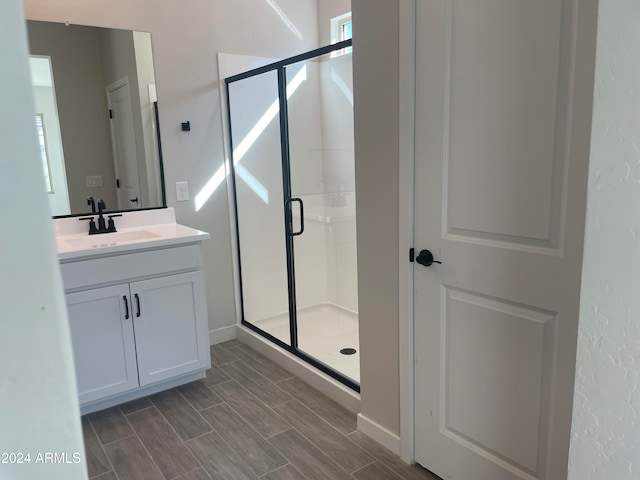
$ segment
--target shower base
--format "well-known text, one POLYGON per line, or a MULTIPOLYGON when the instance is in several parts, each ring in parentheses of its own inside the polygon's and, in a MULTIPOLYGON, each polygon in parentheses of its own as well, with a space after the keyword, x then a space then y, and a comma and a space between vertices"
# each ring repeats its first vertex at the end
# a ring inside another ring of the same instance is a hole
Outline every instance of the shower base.
MULTIPOLYGON (((358 383, 360 382, 358 320, 358 314, 333 304, 325 303, 299 309, 297 315, 299 349, 358 383), (348 355, 339 352, 344 349, 356 349, 355 353, 348 355)), ((255 321, 254 325, 279 339, 289 340, 289 320, 288 313, 255 321)))

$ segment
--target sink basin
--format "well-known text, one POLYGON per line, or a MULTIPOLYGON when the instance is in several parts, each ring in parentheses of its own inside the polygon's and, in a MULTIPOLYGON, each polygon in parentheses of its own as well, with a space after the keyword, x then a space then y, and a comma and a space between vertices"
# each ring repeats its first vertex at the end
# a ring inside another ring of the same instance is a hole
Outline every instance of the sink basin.
POLYGON ((161 237, 157 234, 146 230, 133 230, 129 231, 94 235, 77 238, 66 239, 65 242, 70 246, 74 248, 80 248, 85 249, 112 246, 148 240, 161 237))

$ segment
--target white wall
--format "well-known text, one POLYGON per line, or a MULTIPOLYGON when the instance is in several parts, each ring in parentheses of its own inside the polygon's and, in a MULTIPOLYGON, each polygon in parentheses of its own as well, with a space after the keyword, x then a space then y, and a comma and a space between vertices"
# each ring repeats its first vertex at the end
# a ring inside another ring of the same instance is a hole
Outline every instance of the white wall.
POLYGON ((357 205, 358 296, 359 304, 361 371, 361 414, 397 435, 399 431, 399 374, 398 265, 398 146, 398 53, 399 21, 398 0, 375 2, 368 0, 352 0, 354 31, 353 56, 355 161, 355 181, 358 194, 357 205))
POLYGON ((53 228, 45 191, 34 121, 35 111, 29 70, 27 41, 22 2, 18 0, 5 0, 0 3, 0 64, 4 65, 0 81, 0 104, 3 110, 0 121, 0 218, 2 225, 0 240, 0 296, 2 331, 0 338, 0 413, 0 452, 23 452, 32 454, 30 464, 0 463, 0 479, 31 480, 46 478, 78 480, 87 478, 71 347, 61 280, 53 238, 53 228), (81 453, 81 462, 77 464, 48 464, 36 462, 37 454, 46 452, 65 453, 72 461, 74 453, 81 453))
POLYGON ((351 0, 320 0, 318 4, 318 22, 319 44, 323 46, 331 43, 331 31, 330 20, 336 17, 351 11, 351 0))
POLYGON ((231 244, 226 186, 218 188, 199 212, 195 211, 194 197, 223 164, 223 143, 218 89, 217 52, 244 54, 272 58, 284 58, 315 48, 318 41, 316 0, 279 0, 278 4, 296 30, 291 29, 266 1, 260 0, 185 0, 178 2, 170 0, 97 0, 87 3, 79 3, 75 0, 24 0, 26 16, 33 19, 146 31, 151 33, 154 53, 168 205, 175 207, 178 222, 212 233, 212 239, 204 244, 204 254, 210 327, 213 331, 235 324, 235 305, 232 277, 231 244), (175 203, 176 181, 188 181, 191 201, 175 203), (191 121, 191 132, 183 133, 180 129, 180 122, 191 121))
POLYGON ((637 92, 640 81, 640 60, 637 47, 640 43, 640 3, 633 1, 599 0, 599 10, 593 119, 582 288, 569 476, 573 480, 629 480, 640 478, 640 380, 638 362, 640 355, 640 154, 640 97, 637 92))
MULTIPOLYGON (((102 63, 103 83, 105 87, 110 84, 115 82, 125 76, 129 77, 132 100, 135 101, 138 90, 138 83, 135 52, 133 35, 133 31, 114 29, 96 29, 96 33, 100 39, 100 59, 102 63)), ((135 135, 139 135, 138 130, 135 135)))

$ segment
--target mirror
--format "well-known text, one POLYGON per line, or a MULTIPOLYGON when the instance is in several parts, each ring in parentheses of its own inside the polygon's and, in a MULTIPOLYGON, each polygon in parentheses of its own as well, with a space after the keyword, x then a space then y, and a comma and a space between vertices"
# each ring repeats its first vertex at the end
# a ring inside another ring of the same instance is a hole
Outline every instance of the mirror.
POLYGON ((32 67, 32 78, 36 108, 36 122, 40 143, 44 173, 53 216, 81 215, 91 211, 86 198, 103 199, 109 211, 166 207, 153 60, 150 33, 35 21, 27 21, 32 67))

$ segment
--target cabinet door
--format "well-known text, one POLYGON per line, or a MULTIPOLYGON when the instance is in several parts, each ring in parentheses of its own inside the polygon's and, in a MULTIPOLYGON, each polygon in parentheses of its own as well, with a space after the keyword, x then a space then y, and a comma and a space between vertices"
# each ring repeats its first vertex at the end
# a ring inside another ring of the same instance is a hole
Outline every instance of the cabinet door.
POLYGON ((82 404, 127 391, 138 387, 138 380, 131 306, 129 299, 129 287, 125 284, 66 295, 80 404, 82 404), (124 302, 128 302, 129 315, 127 317, 127 306, 124 302))
POLYGON ((139 376, 141 386, 162 381, 175 376, 205 368, 209 365, 208 330, 204 284, 201 272, 193 272, 137 282, 130 284, 132 298, 139 376))

